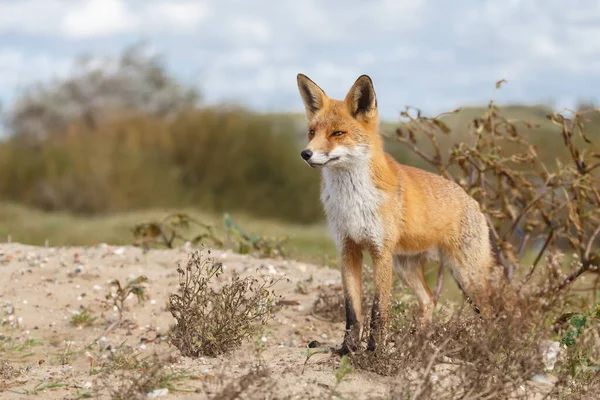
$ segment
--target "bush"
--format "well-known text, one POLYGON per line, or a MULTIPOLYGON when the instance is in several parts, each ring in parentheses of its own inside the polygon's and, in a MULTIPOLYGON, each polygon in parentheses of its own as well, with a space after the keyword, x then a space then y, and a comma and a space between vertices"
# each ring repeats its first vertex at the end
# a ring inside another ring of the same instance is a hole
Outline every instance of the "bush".
MULTIPOLYGON (((394 398, 428 399, 483 398, 528 398, 525 390, 534 376, 542 376, 548 371, 553 371, 557 383, 546 387, 547 392, 569 394, 575 398, 582 398, 600 389, 599 360, 599 315, 597 309, 570 315, 566 321, 560 314, 574 306, 573 299, 564 288, 559 290, 560 280, 549 281, 545 288, 529 285, 520 289, 519 307, 520 313, 501 313, 491 320, 484 320, 463 307, 439 312, 429 328, 416 334, 410 324, 390 325, 388 341, 373 352, 359 351, 351 355, 354 365, 361 369, 395 377, 394 398), (547 349, 562 342, 558 357, 552 357, 547 349)), ((497 291, 491 299, 496 308, 502 308, 505 301, 497 291)), ((546 268, 553 270, 560 268, 559 259, 551 256, 546 268)), ((367 340, 370 328, 368 318, 364 323, 363 343, 367 340)), ((418 311, 412 308, 406 316, 400 315, 401 319, 409 318, 418 311)), ((392 309, 391 318, 398 317, 392 309)))
POLYGON ((569 286, 580 276, 587 272, 597 273, 600 262, 600 253, 593 245, 600 232, 600 161, 600 153, 595 152, 587 131, 597 135, 597 131, 586 126, 587 116, 597 111, 591 110, 548 114, 547 119, 560 128, 553 133, 562 140, 566 155, 553 160, 554 165, 547 165, 538 155, 535 147, 530 142, 533 126, 527 122, 508 119, 494 103, 490 102, 489 107, 482 116, 474 118, 468 126, 467 136, 454 143, 446 154, 439 144, 442 138, 447 141, 452 132, 445 123, 445 114, 431 118, 423 116, 420 112, 412 113, 408 110, 402 113, 403 123, 397 130, 394 138, 403 143, 437 172, 460 185, 479 202, 487 218, 497 263, 503 267, 506 276, 511 280, 516 269, 528 280, 534 278, 536 269, 544 255, 561 248, 570 256, 576 256, 567 275, 559 287, 569 286), (524 264, 532 263, 529 271, 523 271, 524 264))
POLYGON ((258 327, 267 323, 270 318, 275 302, 274 294, 270 290, 277 281, 269 278, 256 279, 248 277, 243 279, 234 273, 230 282, 219 285, 219 289, 215 290, 212 286, 223 272, 221 263, 215 262, 212 257, 203 257, 202 252, 193 252, 185 268, 178 267, 180 286, 180 293, 171 294, 169 298, 170 311, 177 322, 170 331, 170 342, 181 351, 182 355, 194 357, 203 356, 214 356, 231 351, 253 335, 258 327))

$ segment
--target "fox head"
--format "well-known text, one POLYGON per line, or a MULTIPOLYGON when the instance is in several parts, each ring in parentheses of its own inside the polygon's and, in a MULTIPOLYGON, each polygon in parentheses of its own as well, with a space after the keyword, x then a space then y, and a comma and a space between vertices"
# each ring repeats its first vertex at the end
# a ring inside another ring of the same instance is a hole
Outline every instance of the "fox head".
POLYGON ((362 159, 367 159, 374 146, 381 146, 381 140, 378 130, 379 121, 376 97, 372 81, 369 76, 363 75, 358 78, 347 94, 343 101, 329 98, 321 88, 306 76, 299 73, 297 77, 299 91, 303 101, 308 119, 308 146, 301 152, 301 156, 311 167, 345 168, 362 159))

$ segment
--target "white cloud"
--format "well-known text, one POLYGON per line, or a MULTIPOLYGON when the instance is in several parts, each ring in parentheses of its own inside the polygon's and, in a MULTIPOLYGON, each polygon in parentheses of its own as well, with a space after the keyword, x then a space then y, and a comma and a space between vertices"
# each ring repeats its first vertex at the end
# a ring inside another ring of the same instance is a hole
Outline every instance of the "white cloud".
POLYGON ((181 0, 163 1, 86 0, 69 1, 49 0, 42 1, 28 0, 20 0, 12 2, 0 2, 0 33, 10 33, 34 35, 50 35, 80 40, 94 38, 104 38, 122 34, 183 33, 194 32, 211 13, 206 1, 181 0))
MULTIPOLYGON (((506 101, 536 101, 547 98, 568 99, 591 95, 600 83, 600 3, 596 0, 580 0, 568 6, 561 0, 457 0, 450 2, 439 0, 277 0, 74 0, 68 1, 0 0, 0 46, 9 43, 13 49, 20 46, 9 41, 16 37, 28 48, 20 50, 27 60, 47 56, 48 63, 74 55, 90 43, 105 51, 114 51, 142 37, 166 56, 167 63, 182 77, 198 77, 207 100, 217 102, 233 98, 261 109, 302 108, 295 81, 297 72, 306 73, 333 94, 341 97, 360 74, 367 73, 374 79, 382 114, 393 115, 406 104, 445 109, 467 101, 487 101, 495 81, 504 77, 511 82, 501 92, 506 101)), ((40 72, 27 70, 33 81, 40 72)), ((4 88, 13 80, 1 77, 4 88)))
POLYGON ((140 22, 134 14, 130 12, 126 4, 119 0, 87 0, 68 10, 65 15, 62 24, 63 31, 66 36, 78 39, 84 38, 108 36, 135 31, 140 22))
POLYGON ((163 1, 150 6, 147 13, 149 22, 157 23, 165 28, 172 27, 173 30, 190 31, 194 31, 199 25, 203 21, 210 15, 210 10, 204 1, 163 1))

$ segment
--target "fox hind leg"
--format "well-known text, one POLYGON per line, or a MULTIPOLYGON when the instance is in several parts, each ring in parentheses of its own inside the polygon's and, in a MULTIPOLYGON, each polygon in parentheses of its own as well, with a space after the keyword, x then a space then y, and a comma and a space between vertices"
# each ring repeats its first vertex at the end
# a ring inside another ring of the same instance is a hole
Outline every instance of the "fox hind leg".
POLYGON ((446 263, 458 285, 477 311, 486 319, 492 318, 492 311, 490 301, 490 278, 492 270, 493 261, 487 225, 482 214, 473 212, 475 210, 470 210, 463 219, 457 240, 450 242, 442 252, 443 261, 446 263))
POLYGON ((416 297, 419 303, 420 309, 418 324, 421 328, 431 323, 433 312, 435 305, 434 299, 432 293, 425 280, 424 273, 424 267, 425 257, 422 255, 413 255, 409 256, 403 255, 394 255, 393 262, 394 268, 396 272, 400 277, 403 282, 416 297))

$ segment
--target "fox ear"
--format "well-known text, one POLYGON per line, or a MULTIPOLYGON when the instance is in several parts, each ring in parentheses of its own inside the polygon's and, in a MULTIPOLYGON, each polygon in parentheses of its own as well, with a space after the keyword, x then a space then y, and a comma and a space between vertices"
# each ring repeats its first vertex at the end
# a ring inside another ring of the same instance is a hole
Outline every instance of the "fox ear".
POLYGON ((299 91, 305 106, 307 118, 311 119, 320 110, 324 107, 327 97, 324 91, 316 84, 306 76, 302 74, 298 74, 297 79, 299 91))
POLYGON ((345 102, 351 114, 357 119, 365 122, 369 121, 377 116, 377 100, 373 84, 371 78, 366 75, 361 75, 356 81, 348 93, 345 99, 345 102))

